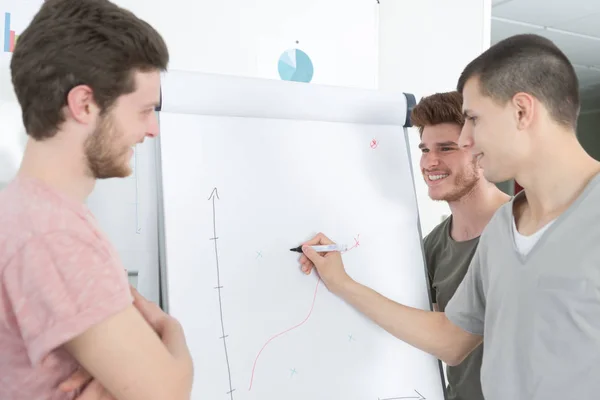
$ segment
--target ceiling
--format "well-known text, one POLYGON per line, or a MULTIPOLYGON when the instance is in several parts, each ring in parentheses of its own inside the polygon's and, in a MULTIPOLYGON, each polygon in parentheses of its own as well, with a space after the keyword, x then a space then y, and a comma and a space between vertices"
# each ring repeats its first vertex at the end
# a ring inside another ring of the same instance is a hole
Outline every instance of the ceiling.
POLYGON ((600 1, 596 0, 492 0, 492 10, 491 43, 493 44, 507 37, 521 33, 532 33, 542 35, 553 41, 570 59, 574 66, 579 79, 582 97, 582 112, 588 109, 600 109, 600 1))

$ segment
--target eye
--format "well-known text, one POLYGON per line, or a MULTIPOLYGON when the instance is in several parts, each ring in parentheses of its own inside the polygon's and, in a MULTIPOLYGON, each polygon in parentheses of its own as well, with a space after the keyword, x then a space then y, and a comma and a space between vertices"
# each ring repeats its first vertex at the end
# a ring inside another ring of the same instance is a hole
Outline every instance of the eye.
POLYGON ((476 123, 477 117, 472 116, 468 116, 467 119, 468 120, 469 120, 474 124, 476 123))
POLYGON ((442 147, 441 150, 444 151, 451 151, 454 149, 450 147, 442 147))
POLYGON ((429 150, 425 148, 423 148, 421 149, 422 153, 426 153, 430 151, 429 150))

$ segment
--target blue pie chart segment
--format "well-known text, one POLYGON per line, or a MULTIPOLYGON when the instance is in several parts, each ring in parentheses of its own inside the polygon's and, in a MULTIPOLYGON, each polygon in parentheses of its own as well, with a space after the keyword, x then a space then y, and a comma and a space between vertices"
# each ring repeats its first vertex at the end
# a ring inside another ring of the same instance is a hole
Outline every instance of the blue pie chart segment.
POLYGON ((306 53, 298 49, 288 49, 280 56, 278 64, 278 71, 282 80, 308 83, 312 80, 314 72, 312 61, 306 53))

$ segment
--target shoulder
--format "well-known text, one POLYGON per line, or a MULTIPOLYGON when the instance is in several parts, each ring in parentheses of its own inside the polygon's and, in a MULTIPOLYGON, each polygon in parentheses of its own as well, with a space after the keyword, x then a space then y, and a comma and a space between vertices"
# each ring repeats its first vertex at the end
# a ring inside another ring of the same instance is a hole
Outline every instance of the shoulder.
POLYGON ((444 249, 448 242, 449 233, 449 225, 451 220, 451 216, 449 216, 432 230, 423 240, 423 248, 426 265, 428 270, 433 274, 438 261, 439 255, 444 252, 444 249))
POLYGON ((43 187, 21 182, 11 182, 0 194, 0 248, 4 251, 0 252, 0 268, 4 264, 18 252, 26 247, 32 247, 47 242, 59 247, 71 245, 76 242, 87 243, 92 247, 100 247, 93 228, 86 216, 86 206, 70 202, 49 192, 43 187))
POLYGON ((425 251, 429 251, 438 244, 440 240, 444 239, 448 237, 449 227, 451 220, 452 216, 450 215, 439 224, 430 231, 430 233, 425 236, 423 240, 425 251))
POLYGON ((127 308, 132 301, 126 272, 118 259, 104 249, 102 245, 78 236, 75 232, 60 230, 34 236, 26 241, 4 267, 2 278, 5 290, 0 289, 0 294, 5 295, 13 306, 12 311, 32 363, 37 363, 56 348, 112 315, 127 308))
POLYGON ((489 241, 497 239, 497 235, 502 235, 507 233, 506 228, 511 226, 513 218, 513 208, 517 203, 517 205, 522 201, 521 192, 500 206, 492 216, 480 235, 480 245, 489 241))

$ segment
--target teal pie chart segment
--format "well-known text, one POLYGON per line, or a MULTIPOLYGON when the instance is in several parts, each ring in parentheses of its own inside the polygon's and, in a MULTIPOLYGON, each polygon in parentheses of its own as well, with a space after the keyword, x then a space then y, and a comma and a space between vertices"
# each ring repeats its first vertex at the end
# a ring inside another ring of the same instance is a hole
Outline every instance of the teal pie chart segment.
POLYGON ((301 50, 297 49, 288 49, 280 56, 278 64, 278 71, 282 80, 308 83, 312 80, 314 72, 313 64, 309 56, 301 50))

